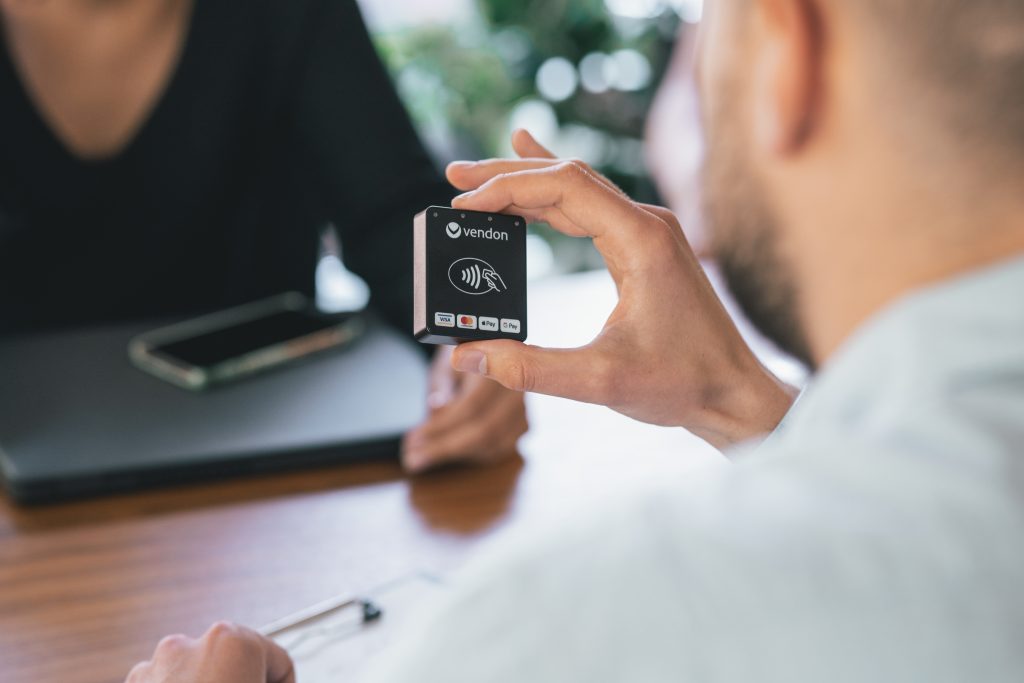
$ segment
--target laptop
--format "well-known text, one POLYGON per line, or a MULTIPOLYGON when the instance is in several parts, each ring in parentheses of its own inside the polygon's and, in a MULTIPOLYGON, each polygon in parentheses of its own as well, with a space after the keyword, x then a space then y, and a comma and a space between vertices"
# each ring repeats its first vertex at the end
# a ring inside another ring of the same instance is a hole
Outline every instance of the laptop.
POLYGON ((396 457, 401 434, 424 418, 427 360, 420 347, 372 318, 361 338, 347 347, 322 353, 260 375, 198 393, 184 390, 138 370, 127 358, 128 340, 160 323, 122 325, 76 331, 0 338, 0 474, 10 497, 21 503, 38 503, 257 472, 306 467, 362 459, 396 457))

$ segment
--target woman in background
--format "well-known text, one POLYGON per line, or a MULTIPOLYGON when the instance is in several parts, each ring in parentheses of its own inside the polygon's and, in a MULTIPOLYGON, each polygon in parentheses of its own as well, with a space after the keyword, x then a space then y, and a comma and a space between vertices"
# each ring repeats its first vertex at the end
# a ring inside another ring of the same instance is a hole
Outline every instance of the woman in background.
MULTIPOLYGON (((414 212, 452 196, 420 143, 369 40, 354 0, 0 0, 0 333, 160 316, 183 316, 228 307, 285 291, 301 291, 312 298, 321 231, 333 224, 341 237, 346 265, 370 284, 373 306, 403 332, 411 323, 410 220, 414 212)), ((526 425, 522 398, 487 380, 454 378, 442 352, 435 363, 431 418, 405 438, 402 461, 413 471, 458 458, 493 460, 512 452, 526 425)))

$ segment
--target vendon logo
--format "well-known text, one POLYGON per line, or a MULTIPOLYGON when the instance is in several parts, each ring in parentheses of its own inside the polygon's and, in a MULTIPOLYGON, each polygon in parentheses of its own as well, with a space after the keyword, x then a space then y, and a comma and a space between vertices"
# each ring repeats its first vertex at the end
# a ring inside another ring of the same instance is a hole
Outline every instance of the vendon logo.
POLYGON ((448 237, 452 239, 458 239, 464 235, 471 238, 492 240, 499 241, 509 241, 509 236, 508 232, 489 228, 485 230, 476 228, 464 228, 454 221, 447 224, 445 231, 448 237))

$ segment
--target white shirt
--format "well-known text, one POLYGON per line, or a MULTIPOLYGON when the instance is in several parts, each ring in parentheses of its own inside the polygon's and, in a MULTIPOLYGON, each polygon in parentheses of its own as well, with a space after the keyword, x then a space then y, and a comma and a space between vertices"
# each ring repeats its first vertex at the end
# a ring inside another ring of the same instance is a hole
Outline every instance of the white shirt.
POLYGON ((911 295, 868 322, 832 359, 774 435, 724 472, 632 496, 571 526, 505 543, 466 572, 448 599, 428 612, 377 662, 369 679, 377 683, 486 681, 799 682, 1024 681, 1024 260, 1017 260, 911 295))

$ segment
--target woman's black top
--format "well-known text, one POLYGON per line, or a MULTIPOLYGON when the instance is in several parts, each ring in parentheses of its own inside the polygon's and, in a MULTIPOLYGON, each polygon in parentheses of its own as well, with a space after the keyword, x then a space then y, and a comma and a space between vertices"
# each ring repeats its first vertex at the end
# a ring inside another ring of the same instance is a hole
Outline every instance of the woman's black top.
POLYGON ((411 220, 415 212, 452 196, 415 134, 368 37, 354 0, 196 0, 185 46, 169 85, 135 138, 115 156, 94 162, 77 158, 55 136, 34 107, 4 45, 0 53, 0 332, 194 313, 234 305, 292 289, 312 295, 320 232, 330 223, 339 231, 346 265, 370 284, 373 304, 391 321, 406 328, 411 321, 411 220))

